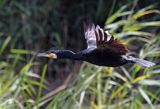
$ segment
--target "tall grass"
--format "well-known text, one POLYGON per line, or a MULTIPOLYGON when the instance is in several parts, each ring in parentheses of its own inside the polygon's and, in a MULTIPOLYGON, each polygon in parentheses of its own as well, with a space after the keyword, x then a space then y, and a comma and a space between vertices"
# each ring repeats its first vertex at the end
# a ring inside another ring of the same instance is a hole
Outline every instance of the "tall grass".
POLYGON ((44 81, 44 78, 46 70, 46 64, 44 67, 41 78, 37 73, 36 75, 33 69, 33 66, 38 64, 37 62, 33 62, 33 59, 35 55, 35 53, 31 51, 19 49, 12 49, 10 45, 11 41, 11 37, 9 36, 6 37, 2 35, 0 36, 3 40, 4 39, 2 44, 0 46, 0 58, 1 56, 0 63, 0 108, 3 109, 21 109, 28 108, 28 109, 33 107, 33 105, 35 106, 38 102, 41 96, 41 89, 43 88, 47 88, 43 85, 44 81), (30 55, 30 60, 28 61, 26 60, 25 55, 30 55), (35 95, 37 99, 35 100, 36 101, 32 100, 35 95), (37 90, 35 87, 38 87, 38 91, 37 90), (37 91, 38 92, 38 96, 37 93, 37 91))
MULTIPOLYGON (((143 68, 138 65, 128 65, 117 68, 103 67, 97 66, 84 62, 81 67, 79 72, 75 75, 69 75, 63 85, 45 95, 42 94, 42 88, 49 88, 44 85, 47 66, 48 65, 44 65, 41 75, 35 73, 33 67, 40 64, 34 61, 35 52, 26 50, 12 48, 9 44, 11 40, 11 36, 7 36, 3 41, 0 46, 0 109, 36 109, 40 108, 53 109, 141 109, 139 108, 157 109, 157 106, 160 100, 160 79, 159 81, 160 66, 158 64, 150 68, 143 68), (30 57, 27 61, 26 57, 30 57)), ((130 48, 135 48, 133 51, 136 50, 132 54, 136 55, 142 59, 146 59, 154 62, 159 63, 160 49, 160 34, 156 34, 152 33, 153 30, 160 26, 160 21, 152 21, 148 18, 145 22, 145 16, 156 14, 160 14, 160 12, 151 6, 142 9, 137 11, 133 10, 127 10, 128 8, 126 5, 116 12, 109 17, 106 21, 105 29, 107 29, 118 38, 124 39, 128 43, 130 48), (141 47, 137 49, 136 46, 141 47)))
MULTIPOLYGON (((159 108, 157 106, 160 100, 160 88, 159 90, 160 82, 158 76, 160 72, 160 65, 156 65, 150 68, 144 68, 139 65, 128 65, 117 68, 102 67, 96 66, 86 63, 84 63, 81 68, 80 71, 74 80, 69 85, 67 89, 61 92, 54 96, 52 100, 47 107, 47 109, 53 108, 56 109, 87 109, 91 108, 92 109, 138 109, 142 108, 155 109, 159 108)), ((158 61, 160 54, 160 47, 159 43, 160 39, 158 34, 151 33, 153 29, 160 26, 160 21, 153 21, 149 20, 145 21, 146 19, 138 20, 148 15, 160 14, 160 10, 153 9, 153 6, 149 6, 144 8, 137 11, 132 10, 130 11, 126 11, 127 6, 124 6, 107 19, 105 29, 109 29, 109 31, 117 37, 123 39, 133 48, 135 46, 142 47, 134 50, 139 50, 139 54, 132 53, 142 59, 146 59, 155 62, 160 62, 158 61), (140 44, 132 45, 133 42, 140 44), (116 20, 120 18, 122 20, 116 20)))

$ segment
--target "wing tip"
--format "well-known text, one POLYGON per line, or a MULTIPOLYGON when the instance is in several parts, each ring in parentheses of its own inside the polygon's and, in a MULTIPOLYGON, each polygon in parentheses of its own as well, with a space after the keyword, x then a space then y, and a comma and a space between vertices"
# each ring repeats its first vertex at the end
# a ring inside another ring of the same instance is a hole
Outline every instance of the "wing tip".
POLYGON ((88 29, 89 30, 95 29, 95 27, 94 23, 87 21, 83 21, 83 26, 85 33, 88 29))

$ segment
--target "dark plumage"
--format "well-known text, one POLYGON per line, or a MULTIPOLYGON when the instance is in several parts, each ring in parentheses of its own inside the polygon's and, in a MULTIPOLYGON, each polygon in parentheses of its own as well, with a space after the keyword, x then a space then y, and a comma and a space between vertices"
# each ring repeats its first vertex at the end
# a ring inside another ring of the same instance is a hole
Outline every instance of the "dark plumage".
POLYGON ((136 63, 141 65, 145 67, 149 67, 155 65, 154 63, 144 60, 143 60, 130 56, 127 55, 128 51, 127 46, 120 41, 114 38, 108 31, 105 31, 97 25, 96 28, 94 24, 87 24, 89 25, 84 24, 84 29, 85 35, 84 35, 87 42, 87 49, 83 50, 79 52, 75 53, 69 50, 50 50, 44 53, 39 53, 38 56, 42 57, 46 57, 54 59, 70 59, 86 61, 96 65, 102 66, 106 66, 115 67, 123 65, 127 63, 136 63))

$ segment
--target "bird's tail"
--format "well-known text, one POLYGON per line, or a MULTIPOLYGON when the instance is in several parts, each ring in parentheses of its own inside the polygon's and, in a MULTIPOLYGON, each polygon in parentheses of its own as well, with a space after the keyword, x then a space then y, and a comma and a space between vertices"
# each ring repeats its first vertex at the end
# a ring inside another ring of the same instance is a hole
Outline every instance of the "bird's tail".
POLYGON ((148 61, 137 58, 130 56, 124 56, 126 55, 122 56, 124 59, 130 62, 139 64, 145 67, 150 67, 155 65, 155 63, 148 61))

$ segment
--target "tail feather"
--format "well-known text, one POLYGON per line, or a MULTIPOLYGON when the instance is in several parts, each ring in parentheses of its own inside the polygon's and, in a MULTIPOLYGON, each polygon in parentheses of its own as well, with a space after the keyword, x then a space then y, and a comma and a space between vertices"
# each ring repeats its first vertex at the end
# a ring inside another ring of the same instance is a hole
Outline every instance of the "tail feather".
POLYGON ((122 57, 128 61, 131 62, 139 64, 145 67, 150 67, 155 65, 155 63, 148 61, 136 58, 131 56, 127 56, 123 55, 122 57))

